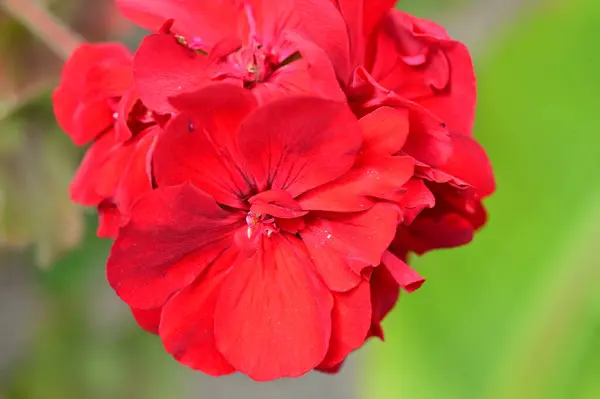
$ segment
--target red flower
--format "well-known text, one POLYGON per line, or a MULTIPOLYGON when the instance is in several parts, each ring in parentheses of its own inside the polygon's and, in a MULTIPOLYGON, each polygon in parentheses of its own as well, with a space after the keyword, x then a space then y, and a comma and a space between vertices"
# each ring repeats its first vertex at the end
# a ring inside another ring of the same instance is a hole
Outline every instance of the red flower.
POLYGON ((168 118, 152 113, 140 102, 133 87, 132 70, 132 56, 123 45, 109 44, 85 44, 78 48, 64 66, 61 83, 54 93, 53 100, 56 117, 61 126, 77 145, 92 142, 71 184, 71 196, 74 201, 85 205, 98 207, 100 219, 98 235, 105 237, 114 237, 133 202, 144 192, 151 189, 151 178, 149 168, 149 155, 156 136, 168 118))
POLYGON ((380 110, 388 121, 384 125, 376 114, 358 121, 345 104, 312 97, 296 97, 280 100, 259 107, 254 96, 242 88, 221 84, 172 99, 173 106, 183 113, 172 120, 159 138, 153 154, 153 170, 157 188, 141 197, 132 209, 130 222, 122 228, 112 248, 107 267, 108 281, 122 299, 135 309, 133 314, 144 327, 159 334, 167 350, 182 363, 212 375, 228 374, 237 370, 257 380, 299 376, 314 368, 329 370, 337 368, 350 352, 360 346, 386 310, 384 305, 377 305, 375 315, 372 310, 371 276, 384 267, 397 285, 412 291, 423 282, 406 264, 387 251, 403 213, 399 204, 405 193, 403 186, 412 176, 413 164, 411 157, 396 155, 406 140, 406 115, 390 109, 380 110))
POLYGON ((56 119, 61 127, 72 139, 78 145, 86 144, 113 126, 119 98, 130 89, 133 83, 131 69, 132 57, 129 51, 124 45, 114 43, 104 44, 84 44, 77 49, 63 67, 61 83, 54 92, 52 97, 56 119))
POLYGON ((143 102, 160 113, 173 111, 167 98, 183 93, 192 92, 216 81, 232 83, 252 90, 261 103, 294 94, 309 94, 342 101, 344 97, 336 77, 336 71, 340 76, 348 73, 347 55, 349 44, 343 20, 333 5, 317 0, 280 0, 276 2, 260 0, 233 1, 157 0, 121 0, 117 2, 125 15, 141 25, 161 33, 150 35, 143 40, 135 56, 135 80, 143 102), (337 67, 334 72, 330 57, 337 67))
POLYGON ((365 2, 349 0, 331 0, 338 8, 346 21, 352 46, 349 55, 354 72, 342 81, 349 101, 357 115, 365 115, 383 106, 406 110, 409 114, 409 134, 403 152, 413 157, 416 163, 415 178, 407 188, 410 194, 405 200, 414 199, 413 213, 407 213, 393 247, 399 256, 403 256, 409 251, 420 253, 433 249, 463 245, 471 240, 475 230, 484 224, 486 216, 480 201, 494 192, 495 184, 489 161, 482 147, 471 137, 476 98, 474 71, 468 50, 462 43, 451 40, 445 30, 435 23, 392 9, 395 1, 381 0, 365 2))

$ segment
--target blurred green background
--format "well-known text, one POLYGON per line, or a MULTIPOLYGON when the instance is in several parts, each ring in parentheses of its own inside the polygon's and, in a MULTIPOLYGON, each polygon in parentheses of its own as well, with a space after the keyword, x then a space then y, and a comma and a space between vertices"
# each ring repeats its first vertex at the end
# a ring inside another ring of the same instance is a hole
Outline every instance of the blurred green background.
MULTIPOLYGON (((596 0, 403 0, 398 7, 445 24, 452 35, 468 43, 474 53, 479 85, 479 103, 475 134, 488 151, 497 177, 498 191, 487 203, 491 220, 468 247, 432 253, 412 261, 428 281, 417 293, 402 296, 399 305, 385 323, 387 342, 372 341, 354 357, 338 377, 311 375, 299 380, 257 385, 240 376, 212 379, 181 367, 162 351, 159 339, 140 331, 104 281, 103 263, 110 243, 95 238, 95 216, 69 203, 67 185, 81 154, 55 127, 49 103, 49 91, 56 82, 61 62, 29 28, 16 21, 15 9, 0 9, 0 245, 4 246, 0 254, 0 399, 163 398, 222 398, 435 399, 600 399, 600 143, 600 3, 596 0)), ((141 34, 117 16, 111 0, 48 0, 41 2, 87 40, 121 39, 135 46, 141 34)), ((32 1, 16 0, 21 5, 32 1)))

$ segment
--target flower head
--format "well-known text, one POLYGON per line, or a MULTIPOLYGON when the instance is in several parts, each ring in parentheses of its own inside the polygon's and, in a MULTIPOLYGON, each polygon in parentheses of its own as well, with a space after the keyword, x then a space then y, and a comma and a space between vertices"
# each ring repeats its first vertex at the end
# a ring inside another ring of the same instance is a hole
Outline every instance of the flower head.
POLYGON ((343 20, 333 5, 314 0, 259 1, 259 0, 208 2, 184 1, 154 1, 151 6, 147 1, 122 0, 118 2, 125 14, 138 23, 160 32, 144 38, 135 56, 135 78, 142 100, 151 108, 161 112, 174 111, 167 98, 183 93, 192 92, 214 82, 226 82, 250 89, 262 103, 294 94, 309 94, 342 101, 345 97, 337 81, 336 73, 348 73, 344 55, 348 50, 348 40, 343 20), (308 24, 306 20, 308 15, 315 20, 308 24), (331 61, 332 57, 337 61, 335 70, 331 61), (323 23, 329 28, 326 32, 321 29, 323 23))
MULTIPOLYGON (((222 84, 171 100, 180 113, 159 139, 153 154, 153 167, 157 188, 141 198, 133 208, 131 221, 121 231, 113 247, 108 264, 108 280, 123 300, 136 309, 161 309, 158 331, 168 351, 183 363, 213 375, 226 374, 238 370, 258 380, 297 376, 317 367, 329 370, 365 341, 372 324, 369 281, 372 268, 388 267, 408 289, 423 280, 418 276, 400 276, 409 268, 387 251, 403 213, 397 202, 414 169, 410 157, 394 155, 404 143, 401 137, 383 145, 375 138, 387 132, 372 120, 358 121, 345 104, 312 97, 298 97, 275 101, 259 108, 255 97, 243 88, 222 84), (391 259, 381 266, 383 256, 391 259)), ((404 115, 398 114, 398 127, 404 115)))

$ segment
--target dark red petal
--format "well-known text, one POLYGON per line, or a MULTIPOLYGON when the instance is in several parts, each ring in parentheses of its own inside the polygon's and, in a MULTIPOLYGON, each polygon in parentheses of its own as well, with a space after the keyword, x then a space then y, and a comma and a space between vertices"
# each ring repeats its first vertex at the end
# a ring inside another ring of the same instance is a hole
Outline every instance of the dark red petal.
POLYGON ((229 374, 235 371, 232 367, 217 350, 215 338, 214 319, 217 300, 219 296, 221 285, 228 271, 233 267, 238 254, 238 250, 228 250, 221 255, 208 267, 207 272, 198 277, 196 281, 189 286, 173 296, 164 307, 163 315, 160 329, 160 335, 166 350, 180 362, 185 365, 213 376, 229 374))
POLYGON ((141 328, 148 332, 154 334, 158 334, 159 326, 161 319, 161 315, 162 309, 161 307, 153 309, 143 309, 131 308, 131 311, 136 321, 141 328))
POLYGON ((403 211, 403 223, 408 225, 412 223, 412 222, 423 209, 428 208, 432 208, 435 204, 435 197, 425 184, 421 178, 413 178, 404 185, 405 191, 396 202, 401 208, 403 211))
POLYGON ((377 109, 363 117, 359 121, 363 131, 365 143, 363 145, 362 153, 372 155, 378 155, 383 156, 396 154, 400 151, 406 142, 409 132, 409 113, 407 109, 396 109, 384 106, 377 109))
POLYGON ((334 293, 334 306, 332 314, 332 335, 328 352, 324 360, 318 367, 327 369, 339 364, 347 357, 349 353, 362 346, 366 338, 371 325, 372 311, 370 296, 370 286, 368 280, 363 280, 358 286, 349 292, 341 293, 334 293))
POLYGON ((362 139, 358 122, 348 107, 344 104, 316 98, 302 97, 293 97, 270 103, 259 108, 243 122, 239 135, 240 147, 248 166, 248 170, 256 182, 258 190, 275 189, 285 190, 293 197, 338 178, 350 169, 360 148, 362 139))
POLYGON ((368 336, 375 336, 384 339, 383 332, 380 323, 385 317, 394 307, 399 297, 400 287, 387 268, 383 266, 379 266, 374 269, 370 279, 372 312, 372 326, 368 336))
POLYGON ((402 260, 397 257, 389 251, 386 251, 382 257, 382 263, 388 270, 399 285, 403 289, 408 293, 413 292, 422 286, 425 281, 425 279, 421 276, 418 273, 402 260))
POLYGON ((249 91, 226 84, 221 84, 207 87, 195 93, 174 98, 172 103, 184 113, 173 120, 167 125, 165 132, 157 141, 153 154, 153 171, 158 186, 173 185, 189 181, 215 198, 219 203, 243 208, 241 201, 250 195, 251 183, 244 169, 244 161, 239 153, 238 144, 238 129, 241 122, 257 105, 256 101, 249 91))
POLYGON ((144 38, 134 56, 134 77, 137 90, 142 101, 148 108, 156 112, 166 114, 172 112, 173 108, 168 99, 177 95, 196 91, 211 82, 206 75, 206 57, 197 53, 178 43, 172 35, 153 34, 144 38))
POLYGON ((337 374, 341 369, 343 365, 345 360, 332 367, 326 368, 318 366, 316 369, 318 371, 328 374, 337 374))
POLYGON ((217 205, 213 198, 189 184, 162 188, 151 191, 138 200, 132 210, 130 222, 122 228, 111 250, 107 265, 107 276, 110 284, 121 298, 131 306, 141 308, 152 308, 162 306, 174 292, 189 285, 221 252, 231 246, 234 232, 244 225, 243 215, 225 211, 217 205))
POLYGON ((451 248, 464 245, 472 241, 476 228, 469 218, 454 211, 451 211, 441 216, 436 217, 432 215, 420 214, 410 226, 400 226, 397 236, 397 241, 402 242, 404 246, 418 254, 422 254, 434 249, 451 248))
POLYGON ((317 270, 331 290, 338 291, 346 291, 355 287, 360 281, 360 274, 365 267, 377 265, 381 262, 381 257, 394 237, 399 219, 399 211, 393 204, 378 204, 369 210, 361 213, 343 214, 328 214, 307 224, 300 234, 305 243, 317 270))
POLYGON ((99 224, 97 230, 97 235, 102 238, 115 238, 117 235, 123 221, 123 217, 116 205, 108 201, 104 201, 98 205, 99 224))
POLYGON ((333 303, 331 294, 319 279, 303 243, 292 235, 275 235, 262 241, 262 246, 255 255, 238 264, 229 274, 224 282, 217 305, 215 321, 215 332, 218 349, 236 369, 257 381, 263 381, 286 377, 295 377, 303 375, 318 365, 324 358, 328 348, 331 331, 331 314, 333 303))
POLYGON ((174 20, 172 30, 189 38, 197 37, 207 44, 212 45, 222 37, 236 34, 236 24, 238 16, 236 12, 235 2, 228 0, 211 1, 205 0, 117 0, 117 5, 123 14, 132 21, 151 31, 158 31, 169 18, 174 20))

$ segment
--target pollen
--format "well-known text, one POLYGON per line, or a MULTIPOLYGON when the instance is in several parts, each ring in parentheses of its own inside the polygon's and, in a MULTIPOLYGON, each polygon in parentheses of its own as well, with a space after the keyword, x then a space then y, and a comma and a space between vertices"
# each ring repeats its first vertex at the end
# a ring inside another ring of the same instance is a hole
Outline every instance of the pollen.
POLYGON ((279 232, 279 229, 275 222, 274 218, 267 215, 256 214, 252 213, 248 213, 246 217, 247 231, 246 231, 248 239, 251 239, 260 235, 267 235, 265 236, 270 237, 275 233, 279 232))

